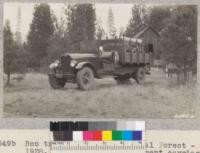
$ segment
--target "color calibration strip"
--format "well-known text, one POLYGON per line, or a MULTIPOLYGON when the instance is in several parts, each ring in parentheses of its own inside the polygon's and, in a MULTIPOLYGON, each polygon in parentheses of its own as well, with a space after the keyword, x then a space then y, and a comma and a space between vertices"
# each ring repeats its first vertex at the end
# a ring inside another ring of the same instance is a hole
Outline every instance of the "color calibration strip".
POLYGON ((54 141, 140 141, 142 140, 142 136, 143 132, 141 131, 54 131, 53 133, 53 137, 54 141))
POLYGON ((51 122, 50 125, 50 129, 53 133, 53 137, 54 141, 142 141, 143 137, 143 132, 145 129, 145 123, 142 121, 137 121, 131 122, 133 121, 130 121, 126 122, 51 122))

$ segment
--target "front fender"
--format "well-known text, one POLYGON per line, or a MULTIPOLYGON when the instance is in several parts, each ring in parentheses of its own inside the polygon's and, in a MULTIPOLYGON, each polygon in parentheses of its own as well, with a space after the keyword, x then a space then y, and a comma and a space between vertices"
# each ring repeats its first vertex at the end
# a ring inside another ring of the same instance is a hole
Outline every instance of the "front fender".
POLYGON ((89 62, 82 62, 78 63, 75 67, 76 69, 80 69, 87 65, 92 66, 93 67, 91 63, 89 62))
POLYGON ((78 63, 75 67, 76 71, 77 70, 81 69, 86 66, 91 68, 94 73, 95 76, 98 76, 97 71, 94 65, 93 65, 89 62, 82 62, 78 63))

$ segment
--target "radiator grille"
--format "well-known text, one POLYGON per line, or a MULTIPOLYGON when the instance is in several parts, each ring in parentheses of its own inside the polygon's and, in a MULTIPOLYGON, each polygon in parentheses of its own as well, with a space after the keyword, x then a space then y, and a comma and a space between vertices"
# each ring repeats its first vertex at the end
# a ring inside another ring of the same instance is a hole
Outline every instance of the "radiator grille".
POLYGON ((71 62, 71 57, 69 56, 62 56, 61 59, 61 68, 63 73, 71 73, 72 71, 70 64, 71 62))

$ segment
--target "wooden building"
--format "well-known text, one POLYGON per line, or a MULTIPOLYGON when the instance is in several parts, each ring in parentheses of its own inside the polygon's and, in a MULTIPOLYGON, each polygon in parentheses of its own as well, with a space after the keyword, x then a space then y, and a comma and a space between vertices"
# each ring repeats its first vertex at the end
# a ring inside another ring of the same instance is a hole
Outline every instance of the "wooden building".
POLYGON ((160 53, 159 40, 160 36, 158 32, 150 26, 148 26, 144 24, 142 24, 135 28, 132 34, 132 38, 139 39, 141 39, 143 43, 143 44, 146 48, 148 51, 153 52, 157 57, 160 53))

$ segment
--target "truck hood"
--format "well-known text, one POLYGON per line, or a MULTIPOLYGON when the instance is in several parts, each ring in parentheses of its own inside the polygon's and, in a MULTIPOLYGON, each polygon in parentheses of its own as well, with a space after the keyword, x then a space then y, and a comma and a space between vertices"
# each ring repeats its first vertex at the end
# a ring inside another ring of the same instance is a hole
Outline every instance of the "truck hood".
POLYGON ((97 57, 98 55, 94 53, 82 53, 84 54, 78 53, 66 53, 65 56, 69 56, 73 59, 77 59, 88 58, 97 57))

